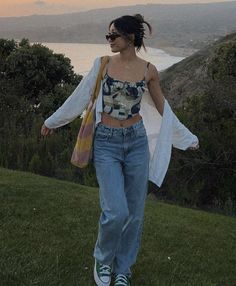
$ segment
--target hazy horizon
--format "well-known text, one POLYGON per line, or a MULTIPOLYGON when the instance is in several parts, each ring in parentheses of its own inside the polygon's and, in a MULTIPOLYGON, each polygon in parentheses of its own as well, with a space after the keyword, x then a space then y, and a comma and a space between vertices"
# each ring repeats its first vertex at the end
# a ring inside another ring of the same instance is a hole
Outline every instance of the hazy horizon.
POLYGON ((12 17, 27 16, 37 14, 37 15, 60 14, 78 12, 95 9, 113 7, 134 5, 143 4, 191 4, 195 3, 199 4, 206 3, 232 2, 235 2, 236 0, 172 0, 118 0, 113 0, 112 2, 109 0, 104 0, 100 1, 94 0, 88 0, 83 3, 77 0, 17 0, 13 0, 9 3, 7 3, 3 0, 0 0, 0 17, 12 17))

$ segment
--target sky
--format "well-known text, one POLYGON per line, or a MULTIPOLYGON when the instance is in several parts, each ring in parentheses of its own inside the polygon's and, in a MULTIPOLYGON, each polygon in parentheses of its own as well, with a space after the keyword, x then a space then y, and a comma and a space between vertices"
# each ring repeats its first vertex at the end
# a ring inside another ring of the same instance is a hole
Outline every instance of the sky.
POLYGON ((204 3, 225 2, 236 1, 236 0, 0 0, 0 17, 25 16, 35 14, 58 14, 76 12, 99 8, 132 5, 153 3, 154 4, 171 4, 194 3, 204 3))

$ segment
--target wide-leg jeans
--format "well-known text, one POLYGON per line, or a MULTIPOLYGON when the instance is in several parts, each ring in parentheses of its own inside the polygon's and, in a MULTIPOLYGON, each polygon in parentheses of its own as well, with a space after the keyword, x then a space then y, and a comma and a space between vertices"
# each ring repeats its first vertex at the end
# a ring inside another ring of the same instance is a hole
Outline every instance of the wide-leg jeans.
POLYGON ((93 157, 99 188, 101 212, 98 235, 94 251, 94 256, 99 262, 113 266, 113 273, 131 275, 131 271, 130 267, 135 263, 140 245, 143 222, 145 202, 147 194, 147 190, 149 163, 149 152, 146 131, 142 120, 127 128, 115 128, 100 124, 96 127, 94 141, 94 152, 93 157))

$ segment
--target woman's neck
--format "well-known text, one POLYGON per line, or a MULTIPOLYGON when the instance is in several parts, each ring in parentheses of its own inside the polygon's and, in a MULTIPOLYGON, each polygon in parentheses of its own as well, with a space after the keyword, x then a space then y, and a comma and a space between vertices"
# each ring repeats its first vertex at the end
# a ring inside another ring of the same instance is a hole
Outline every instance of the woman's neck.
POLYGON ((125 63, 132 62, 136 60, 137 58, 137 56, 134 48, 130 49, 127 49, 120 52, 119 57, 120 61, 124 62, 125 63))

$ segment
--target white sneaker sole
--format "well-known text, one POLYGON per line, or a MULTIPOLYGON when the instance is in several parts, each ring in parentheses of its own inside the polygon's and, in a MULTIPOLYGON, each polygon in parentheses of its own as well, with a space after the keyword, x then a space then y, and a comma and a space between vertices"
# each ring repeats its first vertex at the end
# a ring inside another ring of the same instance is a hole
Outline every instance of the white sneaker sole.
POLYGON ((97 274, 96 267, 96 263, 95 261, 94 270, 94 279, 97 285, 98 286, 109 286, 111 282, 111 278, 110 281, 107 283, 105 283, 100 280, 97 274))

